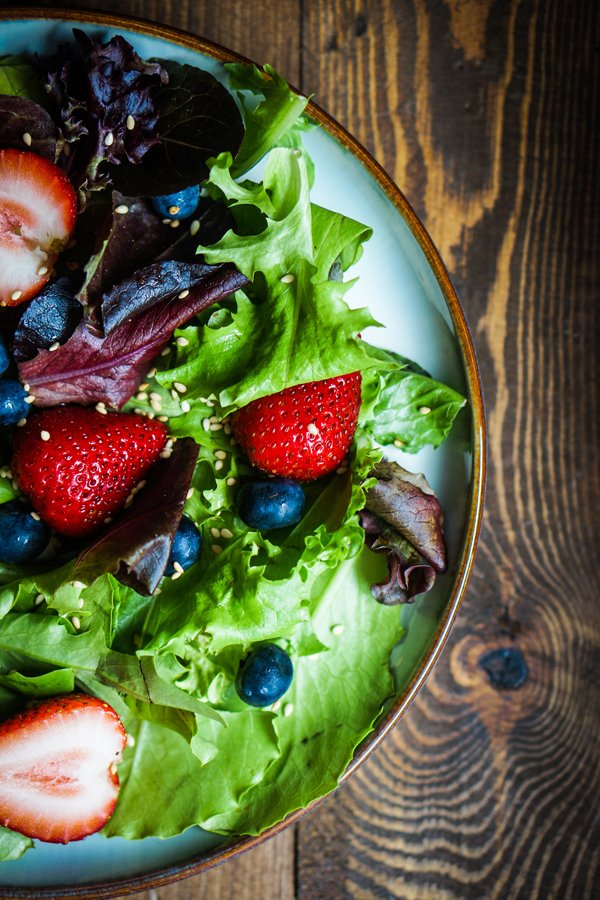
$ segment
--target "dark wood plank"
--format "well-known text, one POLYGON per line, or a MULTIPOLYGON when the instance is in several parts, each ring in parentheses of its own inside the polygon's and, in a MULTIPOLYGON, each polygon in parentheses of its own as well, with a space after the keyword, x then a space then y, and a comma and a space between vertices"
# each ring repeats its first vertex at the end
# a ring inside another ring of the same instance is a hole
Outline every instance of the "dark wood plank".
POLYGON ((598 109, 600 72, 594 42, 599 22, 596 4, 419 0, 351 3, 322 1, 305 5, 303 82, 326 108, 357 134, 394 176, 424 220, 449 267, 475 333, 488 404, 490 449, 487 513, 473 581, 450 644, 417 702, 380 750, 339 793, 304 819, 299 828, 299 897, 593 898, 598 896, 600 821, 598 817, 600 698, 597 662, 600 645, 599 577, 594 562, 600 519, 598 400, 598 109), (503 648, 506 660, 524 661, 529 675, 521 688, 501 689, 481 665, 486 652, 503 648))

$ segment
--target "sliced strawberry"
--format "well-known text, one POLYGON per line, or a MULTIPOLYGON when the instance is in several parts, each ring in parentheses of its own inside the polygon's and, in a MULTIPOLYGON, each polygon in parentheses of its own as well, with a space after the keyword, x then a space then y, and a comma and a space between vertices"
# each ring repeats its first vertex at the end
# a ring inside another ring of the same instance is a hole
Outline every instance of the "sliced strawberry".
POLYGON ((116 769, 126 742, 126 733, 119 717, 112 707, 100 700, 83 694, 71 694, 40 702, 0 724, 0 824, 30 837, 53 843, 64 843, 81 839, 103 827, 115 808, 119 787, 116 769))
POLYGON ((298 385, 254 401, 233 414, 232 425, 235 436, 253 465, 268 473, 286 476, 302 481, 312 480, 335 470, 347 454, 355 433, 361 399, 361 375, 356 373, 298 385))
POLYGON ((12 469, 20 487, 42 519, 59 533, 77 538, 92 532, 122 507, 131 491, 158 458, 166 443, 167 433, 163 423, 136 414, 114 413, 102 414, 94 409, 72 406, 60 406, 32 413, 24 426, 18 429, 14 438, 12 469))
POLYGON ((0 152, 0 304, 13 306, 32 298, 49 279, 56 258, 68 242, 75 225, 77 210, 77 196, 68 178, 63 171, 49 161, 32 153, 3 148, 0 152))

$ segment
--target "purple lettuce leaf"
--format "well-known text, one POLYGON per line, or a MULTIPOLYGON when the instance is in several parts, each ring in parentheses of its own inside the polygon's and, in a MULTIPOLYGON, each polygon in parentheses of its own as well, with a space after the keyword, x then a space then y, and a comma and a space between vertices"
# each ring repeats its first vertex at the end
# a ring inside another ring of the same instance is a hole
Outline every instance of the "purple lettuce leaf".
POLYGON ((146 486, 136 495, 132 504, 124 510, 117 520, 77 557, 73 577, 88 583, 100 575, 109 572, 121 582, 143 595, 151 595, 159 584, 167 565, 174 537, 179 525, 198 454, 198 447, 191 438, 180 438, 174 445, 170 456, 159 460, 148 473, 146 486))
POLYGON ((111 173, 114 184, 124 193, 139 196, 153 196, 170 193, 205 180, 208 173, 207 160, 226 150, 235 156, 244 136, 244 126, 237 104, 227 89, 209 73, 192 66, 180 64, 163 59, 162 63, 168 75, 168 82, 154 91, 153 95, 159 114, 157 129, 160 139, 148 152, 138 166, 114 168, 111 173))
POLYGON ((0 95, 0 146, 19 150, 32 152, 49 160, 54 163, 56 158, 57 143, 56 138, 56 128, 49 114, 44 108, 34 101, 25 97, 0 95), (29 135, 31 140, 26 144, 23 139, 23 135, 29 135))
POLYGON ((143 61, 127 41, 118 35, 105 44, 94 43, 82 30, 74 29, 75 44, 63 47, 52 62, 47 78, 50 99, 58 110, 69 151, 63 164, 79 187, 85 192, 103 187, 109 182, 108 165, 118 166, 124 163, 138 164, 147 151, 159 141, 156 129, 158 113, 152 94, 153 88, 168 80, 168 75, 160 63, 143 61))
MULTIPOLYGON (((246 278, 231 264, 207 267, 197 263, 197 279, 191 279, 187 295, 182 297, 181 282, 160 291, 157 279, 146 285, 139 272, 125 284, 119 286, 122 298, 132 308, 132 316, 122 321, 103 337, 90 331, 85 321, 81 322, 67 342, 54 351, 42 350, 32 359, 20 363, 18 367, 21 380, 29 385, 37 406, 44 407, 65 403, 94 404, 101 401, 118 410, 133 394, 151 366, 152 361, 171 338, 173 331, 205 308, 225 298, 248 283, 246 278)), ((173 264, 166 262, 159 265, 168 266, 173 264)))
POLYGON ((367 490, 365 508, 361 513, 361 523, 365 531, 367 545, 374 551, 387 553, 388 571, 387 580, 370 588, 376 600, 387 605, 412 601, 416 595, 431 590, 437 574, 446 570, 446 550, 442 527, 442 510, 438 500, 422 475, 411 473, 396 463, 383 460, 369 474, 378 480, 367 490))

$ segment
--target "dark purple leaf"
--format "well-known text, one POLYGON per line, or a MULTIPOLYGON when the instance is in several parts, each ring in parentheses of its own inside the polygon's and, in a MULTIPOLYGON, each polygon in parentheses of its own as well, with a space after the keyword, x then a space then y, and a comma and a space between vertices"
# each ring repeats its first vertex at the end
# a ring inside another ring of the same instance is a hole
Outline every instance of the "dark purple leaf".
POLYGON ((112 172, 113 182, 126 194, 152 196, 169 193, 203 181, 208 173, 207 160, 227 150, 235 157, 244 135, 243 122, 237 105, 228 90, 209 73, 192 66, 179 64, 172 61, 163 61, 169 81, 152 93, 159 112, 158 131, 161 141, 151 148, 138 166, 115 168, 112 172))
MULTIPOLYGON (((225 298, 248 283, 246 278, 230 263, 209 268, 189 290, 189 294, 182 298, 180 285, 159 297, 152 296, 153 304, 131 319, 125 320, 104 337, 92 334, 83 322, 79 325, 69 340, 55 351, 41 350, 35 358, 19 365, 20 380, 29 384, 31 393, 36 397, 36 405, 44 407, 65 403, 94 404, 100 401, 118 409, 131 397, 146 374, 152 361, 169 340, 174 330, 205 308, 225 298)), ((132 293, 139 289, 139 284, 132 280, 129 287, 132 293)))
POLYGON ((56 156, 56 128, 48 112, 37 103, 24 97, 0 95, 0 146, 12 148, 23 151, 30 151, 49 160, 54 163, 56 156), (23 139, 23 135, 29 135, 31 140, 26 144, 23 139))
POLYGON ((386 605, 394 605, 413 602, 415 596, 430 590, 435 581, 436 573, 433 567, 426 563, 422 563, 417 552, 393 527, 368 510, 363 510, 360 515, 362 525, 365 531, 367 546, 375 552, 385 552, 387 556, 387 577, 384 581, 371 585, 371 592, 377 601, 386 605))
POLYGON ((111 527, 100 535, 76 560, 73 576, 88 583, 103 573, 111 572, 118 580, 144 595, 149 595, 156 589, 166 569, 174 537, 179 525, 198 454, 198 447, 191 438, 181 438, 175 443, 170 457, 158 461, 148 474, 146 486, 136 496, 134 501, 111 527))
POLYGON ((444 572, 446 568, 446 552, 442 529, 442 510, 438 500, 422 475, 416 475, 404 469, 396 463, 383 460, 374 467, 371 474, 377 478, 376 483, 368 490, 365 504, 367 509, 396 529, 437 572, 444 572))

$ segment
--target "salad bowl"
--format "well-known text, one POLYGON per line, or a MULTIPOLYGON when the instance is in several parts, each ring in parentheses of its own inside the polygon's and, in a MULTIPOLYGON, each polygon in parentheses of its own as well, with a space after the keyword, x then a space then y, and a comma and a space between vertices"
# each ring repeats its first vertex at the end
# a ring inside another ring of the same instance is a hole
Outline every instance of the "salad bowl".
MULTIPOLYGON (((313 199, 321 206, 341 213, 373 228, 373 235, 350 273, 358 279, 347 301, 356 309, 367 305, 383 329, 369 329, 368 338, 381 348, 411 357, 433 377, 461 393, 468 400, 443 444, 435 449, 427 446, 411 456, 395 446, 392 452, 399 462, 413 471, 424 472, 443 508, 449 565, 432 590, 412 603, 394 608, 399 622, 398 638, 389 660, 394 686, 393 696, 387 697, 370 733, 357 746, 349 764, 335 776, 338 781, 346 780, 399 720, 427 678, 446 641, 463 597, 474 558, 482 513, 485 472, 485 427, 481 387, 474 350, 462 309, 443 264, 431 240, 403 194, 362 146, 312 101, 305 110, 315 127, 307 131, 303 139, 314 164, 313 199)), ((290 813, 258 834, 220 834, 194 827, 177 836, 165 838, 148 837, 137 840, 97 835, 67 846, 40 844, 21 858, 0 862, 0 893, 6 897, 107 897, 142 890, 192 875, 248 849, 293 822, 320 798, 316 797, 308 804, 289 802, 290 813)), ((168 59, 206 69, 225 84, 228 78, 222 64, 245 61, 236 53, 176 30, 119 16, 62 10, 0 10, 0 55, 30 52, 48 53, 71 38, 73 28, 82 28, 94 41, 105 42, 117 34, 123 36, 143 59, 168 59)))

